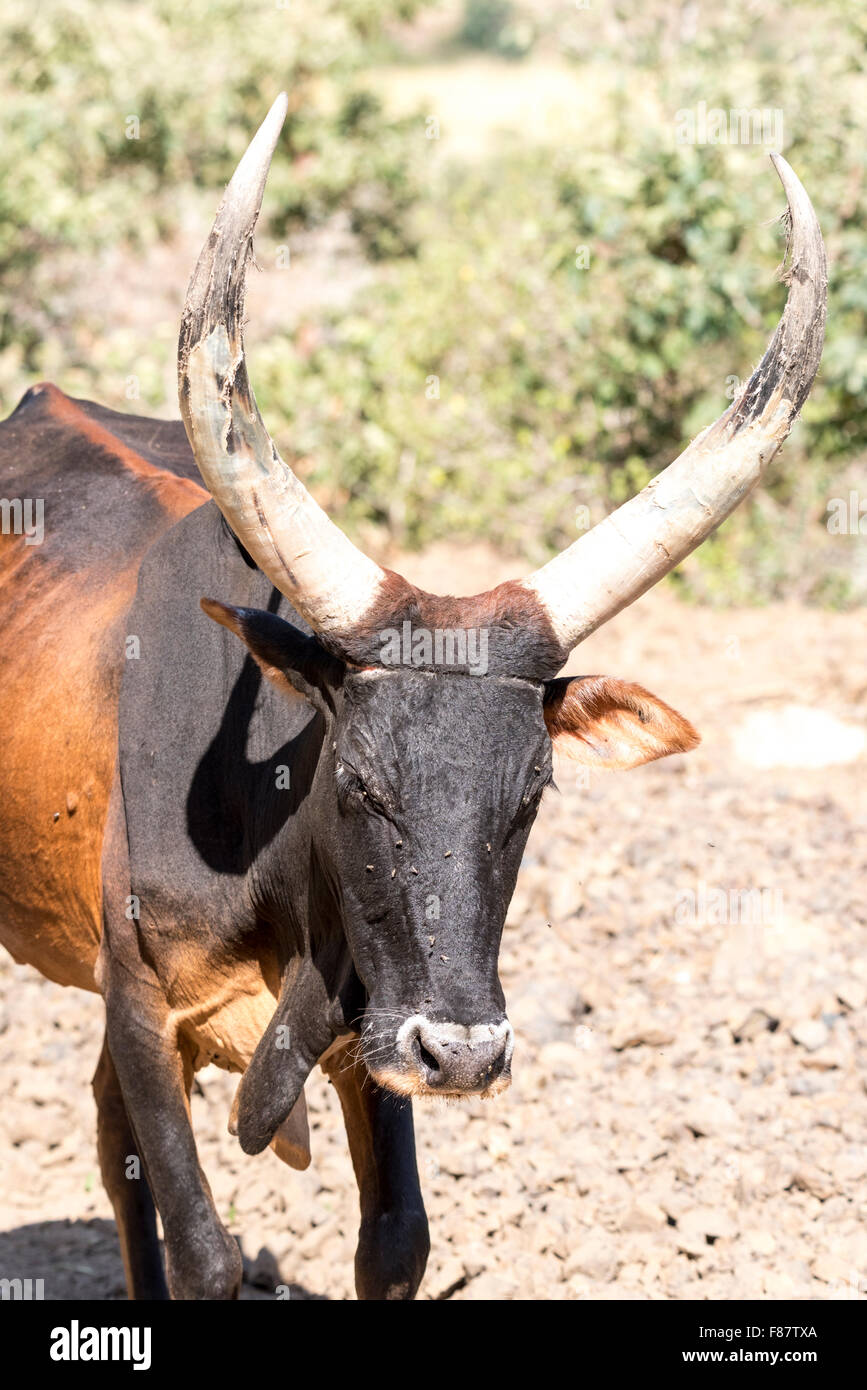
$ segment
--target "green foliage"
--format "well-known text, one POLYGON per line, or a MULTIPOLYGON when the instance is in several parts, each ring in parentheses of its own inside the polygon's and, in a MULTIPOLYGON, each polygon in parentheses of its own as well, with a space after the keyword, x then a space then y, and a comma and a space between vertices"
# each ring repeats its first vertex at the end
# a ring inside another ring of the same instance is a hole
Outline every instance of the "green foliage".
MULTIPOLYGON (((824 523, 829 499, 863 487, 867 439, 867 159, 864 152, 865 20, 856 0, 833 0, 827 29, 815 28, 811 6, 701 0, 687 7, 624 0, 607 7, 468 0, 457 38, 483 73, 536 37, 574 59, 576 101, 590 89, 583 122, 532 141, 495 138, 470 162, 447 158, 450 113, 442 106, 443 141, 424 142, 421 121, 390 117, 382 65, 397 54, 393 21, 412 14, 416 0, 293 0, 281 9, 270 0, 107 0, 59 0, 47 9, 9 0, 0 21, 4 139, 0 147, 0 390, 8 407, 37 373, 102 399, 135 360, 135 326, 122 322, 71 354, 65 337, 75 316, 68 295, 107 247, 151 248, 192 217, 200 224, 277 89, 289 89, 292 110, 269 184, 264 244, 343 213, 372 271, 349 304, 307 316, 295 338, 252 324, 251 369, 259 399, 280 445, 349 529, 383 528, 400 545, 479 535, 536 563, 639 489, 726 406, 763 351, 786 297, 773 272, 783 255, 782 193, 762 150, 754 145, 678 144, 676 115, 699 107, 780 109, 785 117, 784 150, 814 199, 829 248, 829 330, 822 371, 800 422, 755 500, 740 509, 673 579, 685 595, 701 600, 746 602, 787 593, 837 604, 867 597, 857 538, 830 538, 824 523)), ((162 409, 175 332, 171 323, 136 367, 146 407, 162 409)), ((521 65, 499 64, 513 80, 521 65)))
POLYGON ((512 0, 465 0, 463 24, 460 33, 460 40, 468 47, 491 51, 508 58, 522 57, 532 48, 535 37, 535 26, 527 19, 517 18, 512 0))
POLYGON ((381 50, 384 23, 413 13, 415 0, 323 0, 316 6, 270 0, 114 0, 55 0, 46 6, 7 0, 0 23, 3 140, 0 144, 0 351, 13 342, 35 371, 40 341, 56 317, 56 292, 68 254, 126 242, 145 244, 176 227, 179 196, 194 188, 221 189, 274 96, 285 87, 292 102, 269 190, 272 230, 321 220, 338 207, 347 209, 362 240, 374 255, 406 253, 405 215, 414 198, 405 127, 384 120, 377 98, 365 90, 362 67, 381 50))

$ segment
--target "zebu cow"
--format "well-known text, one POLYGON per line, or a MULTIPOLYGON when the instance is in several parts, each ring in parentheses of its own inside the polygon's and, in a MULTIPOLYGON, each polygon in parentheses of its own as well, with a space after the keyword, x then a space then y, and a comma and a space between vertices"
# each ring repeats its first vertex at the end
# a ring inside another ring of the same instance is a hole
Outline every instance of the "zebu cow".
POLYGON ((361 1298, 413 1297, 428 1257, 428 1231, 416 1173, 410 1096, 494 1094, 509 1085, 513 1039, 496 970, 500 936, 528 833, 550 776, 553 745, 598 768, 627 768, 696 745, 687 720, 639 686, 603 677, 557 678, 572 648, 688 555, 752 488, 788 433, 816 375, 823 342, 826 276, 822 237, 808 197, 784 160, 773 157, 790 205, 790 287, 784 315, 762 362, 728 411, 638 495, 535 574, 469 599, 434 597, 370 561, 330 521, 279 457, 260 417, 247 379, 241 335, 245 273, 268 168, 287 104, 278 99, 232 179, 189 287, 178 352, 183 425, 124 416, 37 385, 0 429, 3 493, 46 501, 44 544, 9 537, 3 550, 2 711, 0 922, 8 950, 52 979, 103 993, 107 1034, 95 1079, 102 1174, 115 1209, 131 1296, 228 1299, 237 1295, 242 1267, 198 1163, 187 1100, 194 1070, 212 1061, 241 1075, 230 1124, 248 1154, 271 1146, 295 1167, 310 1161, 302 1086, 319 1061, 339 1091, 360 1191, 361 1225, 355 1277, 361 1298), (154 1201, 164 1224, 168 1283, 157 1246, 154 1201), (126 1179, 129 1154, 141 1154, 147 1182, 126 1179))

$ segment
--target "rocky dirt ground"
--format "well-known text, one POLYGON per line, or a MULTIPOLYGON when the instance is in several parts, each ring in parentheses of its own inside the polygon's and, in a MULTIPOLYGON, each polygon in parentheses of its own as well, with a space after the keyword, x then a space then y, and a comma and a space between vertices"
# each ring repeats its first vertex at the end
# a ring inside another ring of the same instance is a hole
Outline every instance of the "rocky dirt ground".
MULTIPOLYGON (((496 1101, 415 1106, 419 1161, 432 1229, 432 1255, 419 1297, 444 1300, 528 1299, 854 1298, 867 1296, 867 751, 867 615, 832 615, 785 606, 743 612, 694 610, 655 592, 586 643, 573 669, 635 678, 693 719, 704 738, 695 754, 587 781, 565 763, 535 825, 503 941, 502 975, 517 1038, 512 1089, 496 1101)), ((101 1039, 100 1000, 54 987, 4 955, 0 964, 0 1275, 44 1277, 47 1298, 119 1299, 125 1296, 110 1206, 100 1184, 90 1086, 101 1039)), ((267 1298, 279 1278, 300 1298, 351 1299, 357 1199, 336 1098, 319 1073, 308 1087, 314 1163, 304 1174, 288 1170, 270 1153, 247 1159, 225 1129, 235 1079, 212 1068, 199 1074, 192 1105, 201 1152, 220 1209, 250 1261, 244 1297, 267 1298)), ((436 553, 407 567, 421 584, 448 586, 457 559, 436 553)), ((500 575, 491 556, 461 558, 465 592, 500 575)))

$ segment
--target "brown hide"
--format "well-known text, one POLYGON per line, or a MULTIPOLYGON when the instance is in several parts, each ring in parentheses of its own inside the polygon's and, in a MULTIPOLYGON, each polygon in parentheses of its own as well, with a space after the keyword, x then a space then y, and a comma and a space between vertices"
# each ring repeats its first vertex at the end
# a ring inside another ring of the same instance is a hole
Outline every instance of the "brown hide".
MULTIPOLYGON (((118 694, 125 656, 125 615, 134 597, 139 565, 149 547, 161 533, 208 498, 201 486, 152 461, 172 427, 150 421, 155 445, 150 459, 109 428, 114 413, 77 403, 50 385, 28 391, 14 415, 0 427, 0 496, 44 497, 46 537, 42 545, 26 545, 23 536, 0 535, 0 725, 4 733, 0 764, 0 938, 12 955, 59 983, 95 990, 93 971, 101 930, 100 853, 116 753, 118 694), (96 469, 96 485, 120 495, 130 523, 118 530, 112 517, 105 521, 112 534, 98 533, 99 518, 82 515, 81 496, 96 469), (87 543, 87 527, 94 527, 93 545, 87 543)), ((129 421, 129 432, 147 435, 144 421, 129 421)))

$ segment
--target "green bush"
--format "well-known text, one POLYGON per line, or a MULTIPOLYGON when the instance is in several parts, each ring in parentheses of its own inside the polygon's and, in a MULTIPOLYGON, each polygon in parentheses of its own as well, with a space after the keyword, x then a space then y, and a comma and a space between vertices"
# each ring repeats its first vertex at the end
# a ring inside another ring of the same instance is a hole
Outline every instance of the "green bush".
POLYGON ((532 49, 536 36, 535 23, 528 17, 522 17, 510 0, 465 0, 463 24, 459 34, 460 41, 468 47, 492 52, 511 59, 523 57, 532 49))
POLYGON ((513 12, 513 7, 510 0, 466 0, 461 39, 467 45, 481 49, 496 50, 503 31, 509 22, 513 12))
POLYGON ((365 89, 363 66, 382 51, 384 24, 413 13, 416 0, 327 0, 278 4, 273 0, 134 0, 56 0, 45 6, 7 0, 0 22, 3 139, 0 143, 0 351, 14 343, 26 368, 37 371, 40 344, 63 312, 57 296, 70 255, 125 243, 145 244, 174 230, 184 197, 195 188, 221 189, 271 101, 282 87, 290 93, 290 109, 269 188, 270 226, 275 231, 322 220, 338 207, 347 209, 364 245, 376 256, 408 252, 404 218, 415 197, 408 155, 407 127, 384 120, 378 100, 365 89))

